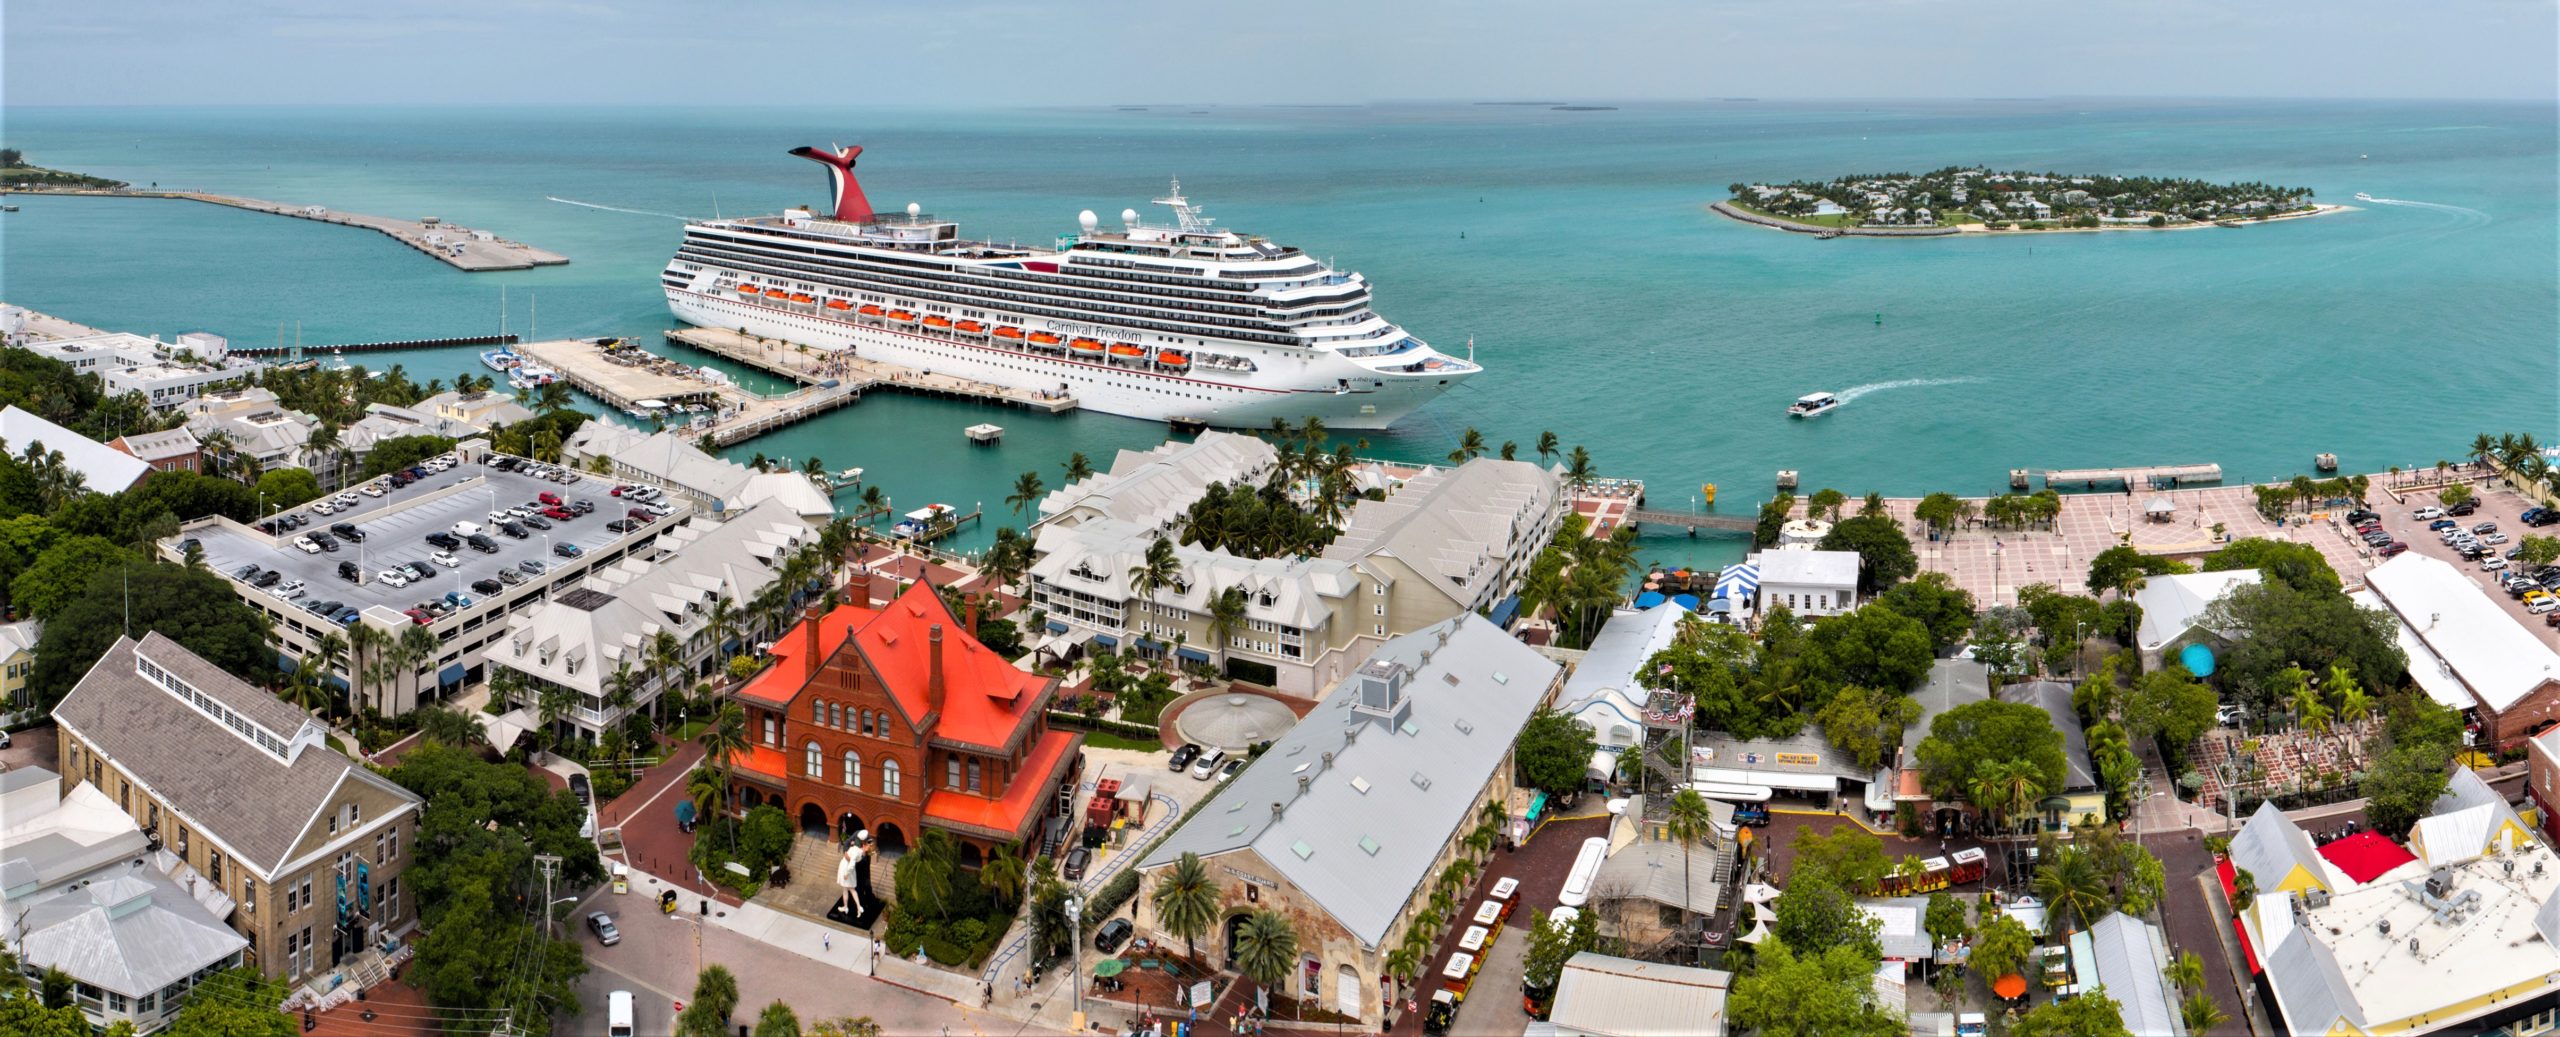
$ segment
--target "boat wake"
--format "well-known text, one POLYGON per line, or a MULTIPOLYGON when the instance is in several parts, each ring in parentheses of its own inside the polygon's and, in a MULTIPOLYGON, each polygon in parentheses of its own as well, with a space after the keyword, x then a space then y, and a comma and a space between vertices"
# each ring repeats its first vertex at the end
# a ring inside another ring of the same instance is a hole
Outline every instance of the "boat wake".
POLYGON ((605 211, 682 220, 693 219, 683 215, 618 207, 546 195, 547 200, 559 203, 605 211))
POLYGON ((1983 380, 1977 377, 1958 377, 1954 378, 1934 378, 1906 379, 1860 385, 1843 390, 1836 394, 1840 404, 1845 405, 1869 394, 1887 390, 1977 383, 1983 380))
POLYGON ((2358 193, 2354 196, 2357 201, 2377 205, 2412 208, 2446 213, 2457 218, 2456 222, 2465 225, 2479 225, 2488 223, 2491 218, 2486 212, 2466 207, 2427 202, 2376 197, 2363 193, 2358 193))

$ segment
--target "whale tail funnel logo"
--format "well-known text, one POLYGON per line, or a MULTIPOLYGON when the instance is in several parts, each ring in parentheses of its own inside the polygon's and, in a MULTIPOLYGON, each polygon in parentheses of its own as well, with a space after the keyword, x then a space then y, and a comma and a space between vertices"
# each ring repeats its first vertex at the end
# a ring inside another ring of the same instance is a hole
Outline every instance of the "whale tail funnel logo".
POLYGON ((835 219, 848 222, 866 222, 874 216, 873 211, 854 174, 855 161, 864 149, 858 146, 827 149, 805 146, 792 149, 790 154, 822 163, 828 167, 835 196, 835 219))

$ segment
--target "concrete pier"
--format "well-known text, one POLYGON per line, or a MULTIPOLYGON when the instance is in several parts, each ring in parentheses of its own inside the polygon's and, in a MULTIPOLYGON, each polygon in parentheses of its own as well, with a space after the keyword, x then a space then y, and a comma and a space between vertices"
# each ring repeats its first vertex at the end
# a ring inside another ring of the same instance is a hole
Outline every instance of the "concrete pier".
POLYGON ((843 382, 809 384, 791 392, 770 396, 760 395, 732 383, 707 381, 679 362, 664 359, 639 363, 616 362, 593 339, 540 341, 515 347, 517 352, 557 372, 574 387, 616 409, 643 414, 643 400, 674 404, 694 403, 714 408, 710 415, 663 412, 671 428, 682 428, 698 436, 709 436, 714 446, 728 446, 859 400, 862 386, 843 382))
POLYGON ((864 390, 880 388, 1002 404, 1052 414, 1075 410, 1079 404, 1074 397, 1014 388, 943 374, 934 374, 863 357, 852 351, 809 347, 751 336, 721 328, 680 328, 664 333, 669 340, 809 385, 830 379, 864 390))
POLYGON ((27 192, 58 196, 187 199, 251 211, 374 230, 465 272, 518 270, 569 263, 569 258, 483 231, 444 223, 434 217, 411 220, 338 211, 315 205, 298 205, 236 196, 188 191, 124 190, 106 191, 61 191, 27 192))

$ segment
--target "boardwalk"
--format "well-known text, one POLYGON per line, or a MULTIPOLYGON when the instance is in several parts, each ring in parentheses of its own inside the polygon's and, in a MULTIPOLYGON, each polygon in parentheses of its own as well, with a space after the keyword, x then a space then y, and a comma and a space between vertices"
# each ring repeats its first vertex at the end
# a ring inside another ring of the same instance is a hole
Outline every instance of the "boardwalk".
POLYGON ((567 264, 567 257, 477 230, 443 223, 434 217, 411 220, 336 211, 320 206, 291 204, 237 196, 188 191, 117 190, 113 191, 56 191, 43 193, 59 196, 186 199, 269 214, 368 229, 390 237, 465 272, 520 270, 541 266, 567 264))
POLYGON ((937 374, 863 357, 851 350, 834 350, 763 339, 717 328, 682 328, 665 333, 670 340, 806 384, 832 379, 861 391, 877 388, 1003 404, 1051 414, 1077 409, 1078 403, 1074 396, 1004 386, 946 374, 937 374))

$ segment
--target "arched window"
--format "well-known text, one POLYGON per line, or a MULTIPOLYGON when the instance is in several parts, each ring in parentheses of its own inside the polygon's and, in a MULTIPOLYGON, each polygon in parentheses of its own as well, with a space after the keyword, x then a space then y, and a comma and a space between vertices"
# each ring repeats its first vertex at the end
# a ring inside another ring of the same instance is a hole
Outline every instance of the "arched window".
POLYGON ((867 710, 863 710, 860 716, 860 733, 867 735, 875 734, 873 714, 867 710))
POLYGON ((848 748, 843 755, 842 764, 844 784, 849 787, 860 788, 862 763, 859 752, 848 748))
POLYGON ((811 719, 813 723, 823 724, 826 719, 826 703, 813 700, 812 705, 812 715, 811 719))
POLYGON ((880 793, 891 798, 899 798, 902 792, 900 767, 897 760, 893 758, 884 760, 880 769, 881 773, 880 793))
POLYGON ((806 743, 805 750, 805 770, 809 777, 816 778, 822 776, 822 766, 820 745, 813 740, 806 743))
POLYGON ((829 709, 828 726, 840 729, 842 728, 842 713, 841 706, 836 704, 830 704, 829 709))

